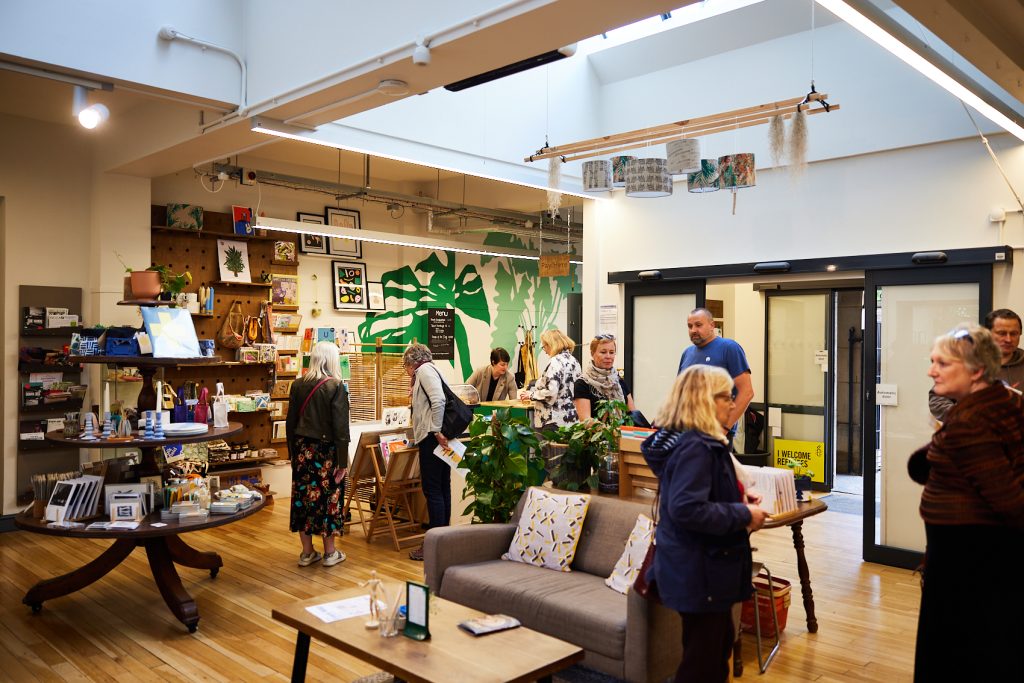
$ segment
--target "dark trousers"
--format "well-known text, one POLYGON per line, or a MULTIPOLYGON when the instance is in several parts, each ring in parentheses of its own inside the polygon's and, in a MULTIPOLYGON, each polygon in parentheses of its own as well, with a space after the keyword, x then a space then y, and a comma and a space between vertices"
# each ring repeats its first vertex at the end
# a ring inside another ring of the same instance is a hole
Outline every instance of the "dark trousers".
POLYGON ((430 433, 418 444, 419 452, 419 459, 423 492, 426 500, 430 528, 448 526, 451 518, 451 490, 450 486, 451 470, 449 465, 433 453, 434 449, 439 445, 434 433, 430 433))
POLYGON ((683 622, 682 635, 683 657, 675 677, 676 682, 724 683, 728 680, 729 660, 735 638, 735 633, 731 611, 706 613, 680 613, 683 622))

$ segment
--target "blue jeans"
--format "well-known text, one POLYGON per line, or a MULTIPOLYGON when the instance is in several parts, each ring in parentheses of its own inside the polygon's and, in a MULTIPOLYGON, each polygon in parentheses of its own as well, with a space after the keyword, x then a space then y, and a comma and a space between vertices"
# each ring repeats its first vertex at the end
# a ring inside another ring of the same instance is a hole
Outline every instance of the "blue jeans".
POLYGON ((434 433, 430 433, 418 444, 419 452, 419 459, 423 492, 426 499, 430 528, 446 526, 450 525, 451 511, 451 490, 450 486, 451 470, 449 465, 433 453, 434 449, 439 445, 434 433))

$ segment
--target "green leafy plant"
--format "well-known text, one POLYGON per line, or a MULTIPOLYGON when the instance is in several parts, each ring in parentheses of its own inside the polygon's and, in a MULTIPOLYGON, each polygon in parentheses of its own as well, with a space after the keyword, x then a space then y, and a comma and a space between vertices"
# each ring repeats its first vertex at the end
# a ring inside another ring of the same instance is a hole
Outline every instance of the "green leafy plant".
POLYGON ((552 481, 561 488, 576 491, 585 486, 595 490, 598 486, 600 465, 605 455, 618 450, 619 426, 632 424, 627 405, 620 401, 603 400, 596 402, 593 419, 543 433, 546 439, 566 446, 565 451, 552 472, 552 481))
POLYGON ((805 467, 801 462, 791 459, 787 459, 784 464, 788 467, 793 470, 794 477, 799 479, 800 478, 810 479, 814 477, 814 472, 805 467))
POLYGON ((175 273, 165 265, 155 264, 146 269, 160 273, 161 291, 169 293, 172 299, 176 299, 186 286, 192 283, 192 277, 190 271, 184 271, 181 273, 175 273))
POLYGON ((241 251, 233 246, 229 246, 225 253, 225 259, 224 264, 227 269, 237 276, 241 272, 245 269, 241 251))
POLYGON ((467 470, 464 497, 473 496, 473 501, 468 504, 463 514, 472 514, 474 523, 509 522, 519 500, 526 488, 543 484, 547 474, 540 452, 540 439, 524 418, 513 417, 508 409, 498 409, 489 418, 477 415, 469 426, 470 439, 466 443, 466 452, 458 467, 467 470))

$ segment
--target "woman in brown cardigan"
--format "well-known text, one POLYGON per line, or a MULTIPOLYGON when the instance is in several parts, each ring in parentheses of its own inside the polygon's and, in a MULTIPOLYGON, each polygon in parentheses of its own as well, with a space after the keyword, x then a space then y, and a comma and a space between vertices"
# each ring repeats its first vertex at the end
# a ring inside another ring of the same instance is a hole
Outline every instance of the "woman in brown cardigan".
POLYGON ((957 400, 929 445, 912 454, 909 464, 910 477, 925 485, 919 510, 928 534, 915 663, 915 681, 969 680, 986 681, 1019 680, 1021 666, 1012 655, 1024 640, 1024 589, 1021 584, 1024 555, 1024 402, 1019 394, 997 380, 1001 355, 989 330, 975 325, 963 325, 935 340, 928 375, 933 379, 935 394, 957 400))

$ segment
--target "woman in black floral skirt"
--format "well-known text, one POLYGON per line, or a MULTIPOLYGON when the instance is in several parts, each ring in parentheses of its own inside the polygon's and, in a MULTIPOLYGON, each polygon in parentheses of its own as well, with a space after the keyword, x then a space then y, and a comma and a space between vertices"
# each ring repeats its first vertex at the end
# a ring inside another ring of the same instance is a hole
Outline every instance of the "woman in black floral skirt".
POLYGON ((342 507, 344 495, 344 480, 348 466, 349 426, 349 404, 347 390, 341 380, 338 346, 328 342, 319 342, 312 349, 309 368, 302 378, 294 382, 291 388, 286 430, 292 468, 292 494, 290 508, 290 531, 298 533, 303 547, 297 564, 304 567, 321 560, 327 568, 346 560, 345 554, 335 547, 335 538, 341 536, 344 528, 342 507), (314 535, 323 537, 324 554, 315 551, 312 541, 314 535))

